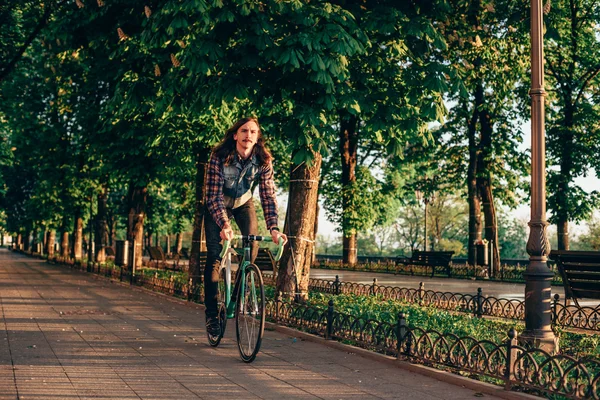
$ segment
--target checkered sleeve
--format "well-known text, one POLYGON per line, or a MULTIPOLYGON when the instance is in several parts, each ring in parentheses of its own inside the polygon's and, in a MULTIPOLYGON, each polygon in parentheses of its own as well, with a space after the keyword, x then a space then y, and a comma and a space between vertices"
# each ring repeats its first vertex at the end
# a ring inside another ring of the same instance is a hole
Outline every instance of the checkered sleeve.
POLYGON ((228 221, 227 214, 224 203, 223 190, 224 180, 222 160, 221 160, 213 153, 211 156, 206 177, 206 201, 209 212, 213 219, 221 229, 228 221))
POLYGON ((278 220, 277 202, 273 177, 274 176, 272 164, 270 162, 263 167, 261 173, 259 181, 259 192, 267 229, 270 229, 277 226, 278 220))

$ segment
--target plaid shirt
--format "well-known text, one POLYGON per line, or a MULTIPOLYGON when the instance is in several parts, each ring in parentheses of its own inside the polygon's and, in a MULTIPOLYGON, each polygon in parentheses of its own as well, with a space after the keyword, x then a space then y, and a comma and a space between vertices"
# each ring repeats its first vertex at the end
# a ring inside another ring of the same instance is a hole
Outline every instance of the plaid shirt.
MULTIPOLYGON (((208 167, 206 183, 206 203, 209 211, 213 219, 221 229, 229 220, 225 204, 223 190, 224 183, 223 164, 224 160, 219 158, 213 153, 211 156, 208 167)), ((276 198, 272 163, 265 164, 259 167, 259 193, 267 227, 268 230, 277 226, 278 219, 276 198)))

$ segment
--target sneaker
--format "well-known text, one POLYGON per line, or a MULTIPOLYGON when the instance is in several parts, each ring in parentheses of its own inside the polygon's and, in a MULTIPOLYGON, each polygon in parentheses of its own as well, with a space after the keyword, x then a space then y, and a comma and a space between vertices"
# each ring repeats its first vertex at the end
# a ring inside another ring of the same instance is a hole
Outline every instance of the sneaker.
POLYGON ((221 335, 221 325, 219 319, 216 317, 207 317, 206 322, 206 327, 208 334, 214 337, 217 337, 221 335))

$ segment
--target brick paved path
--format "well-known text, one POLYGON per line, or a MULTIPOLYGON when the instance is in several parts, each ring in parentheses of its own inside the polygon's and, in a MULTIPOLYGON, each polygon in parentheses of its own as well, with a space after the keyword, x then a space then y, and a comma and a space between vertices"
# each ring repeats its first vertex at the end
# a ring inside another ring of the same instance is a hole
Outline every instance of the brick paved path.
POLYGON ((219 348, 213 349, 206 342, 203 320, 203 308, 116 283, 0 249, 0 399, 211 399, 224 396, 233 399, 370 399, 391 398, 414 399, 465 399, 477 397, 495 398, 461 387, 452 385, 353 354, 267 330, 261 352, 253 364, 245 364, 240 361, 234 339, 234 323, 229 325, 226 337, 219 348))

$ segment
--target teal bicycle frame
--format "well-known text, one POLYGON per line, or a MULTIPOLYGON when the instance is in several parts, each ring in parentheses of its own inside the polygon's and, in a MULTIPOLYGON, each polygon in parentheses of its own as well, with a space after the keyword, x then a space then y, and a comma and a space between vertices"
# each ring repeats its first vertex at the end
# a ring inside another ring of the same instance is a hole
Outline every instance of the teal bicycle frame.
MULTIPOLYGON (((237 300, 242 302, 245 300, 232 298, 231 277, 231 254, 238 255, 234 250, 230 248, 230 241, 225 240, 223 245, 223 249, 219 257, 225 261, 226 274, 225 275, 225 302, 227 319, 234 319, 237 300)), ((251 252, 250 241, 256 241, 273 242, 272 237, 268 236, 259 236, 251 235, 247 236, 239 235, 234 235, 234 239, 239 239, 243 240, 243 255, 238 267, 237 276, 237 284, 242 286, 236 291, 239 293, 245 293, 245 278, 246 267, 251 263, 251 252)), ((283 240, 281 237, 278 246, 278 250, 274 258, 275 262, 279 260, 283 252, 283 240)), ((256 282, 250 282, 253 288, 256 282)), ((251 295, 256 296, 255 291, 251 295)))

